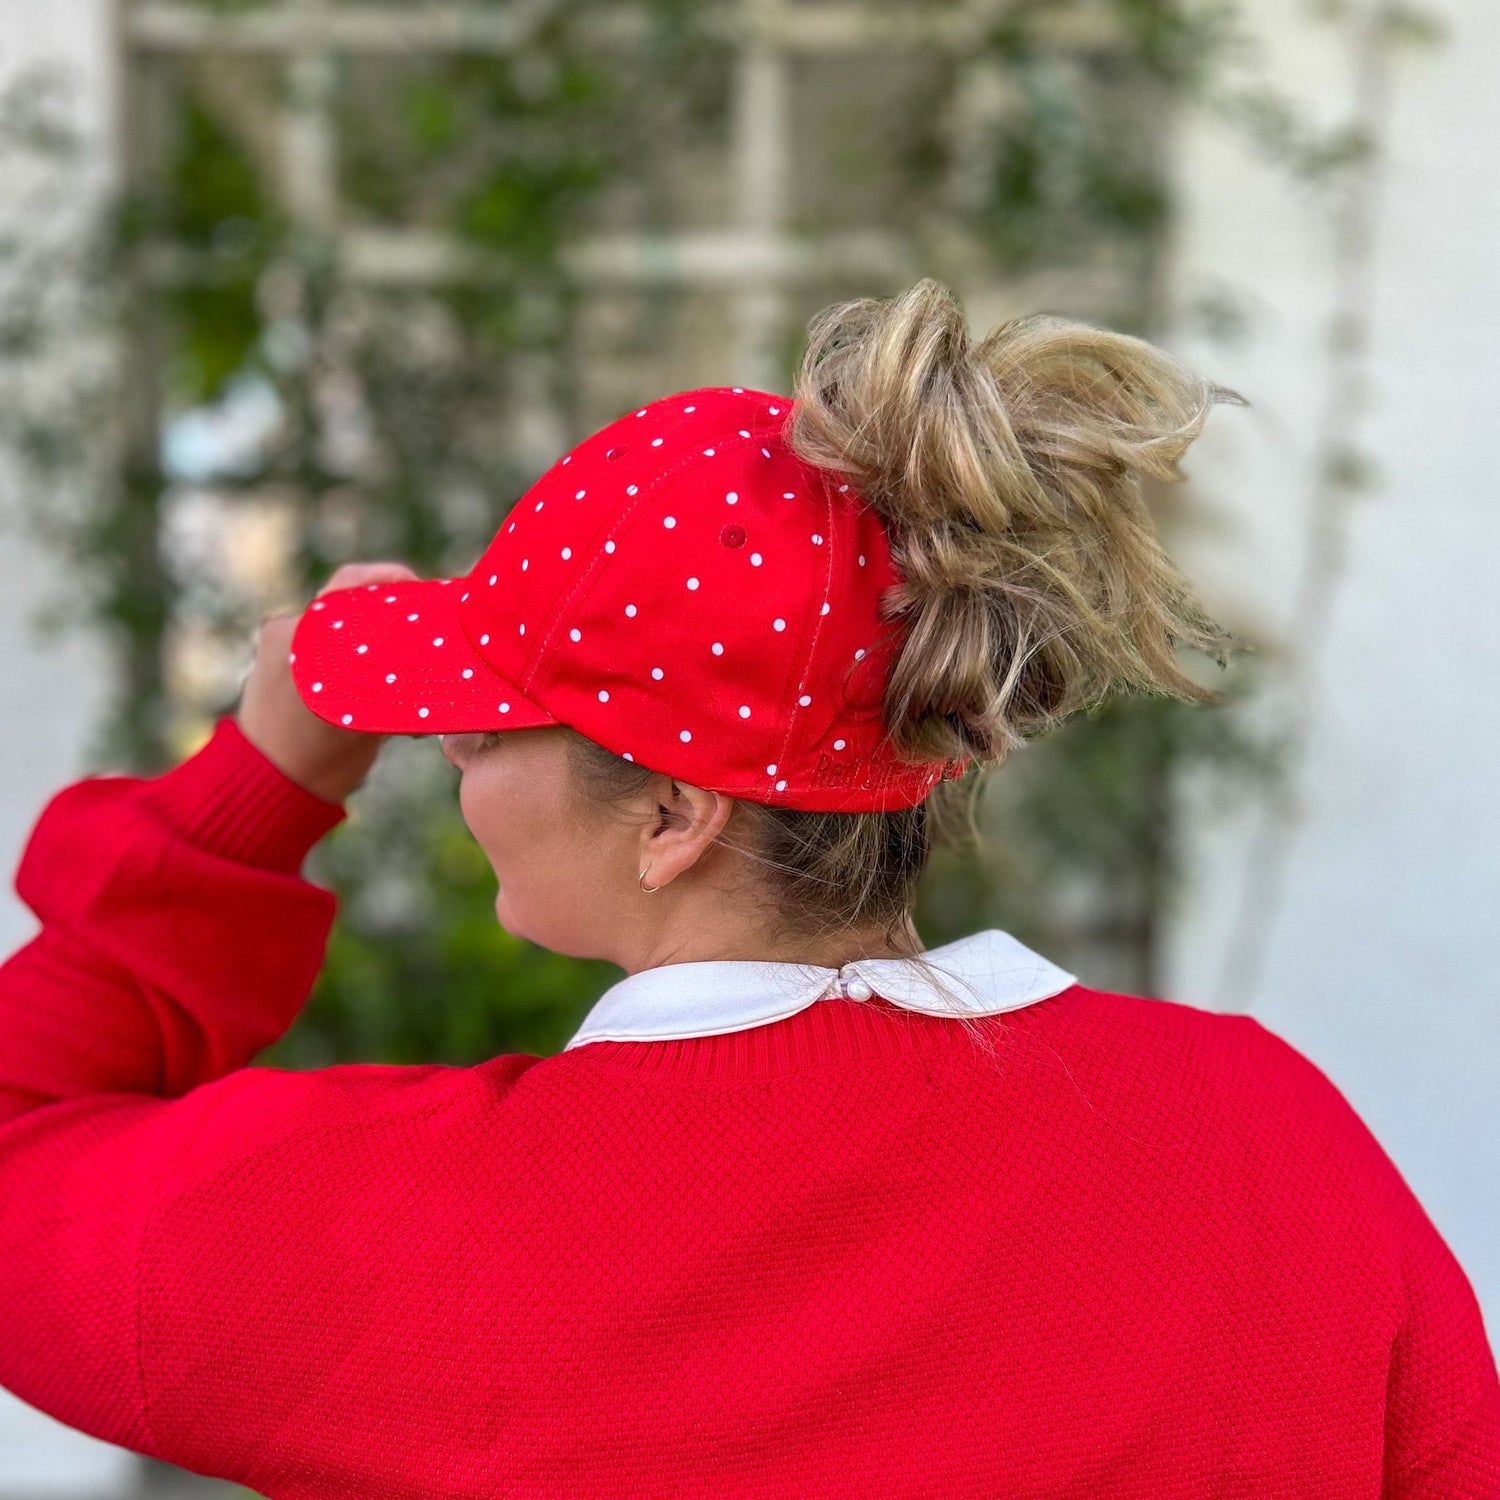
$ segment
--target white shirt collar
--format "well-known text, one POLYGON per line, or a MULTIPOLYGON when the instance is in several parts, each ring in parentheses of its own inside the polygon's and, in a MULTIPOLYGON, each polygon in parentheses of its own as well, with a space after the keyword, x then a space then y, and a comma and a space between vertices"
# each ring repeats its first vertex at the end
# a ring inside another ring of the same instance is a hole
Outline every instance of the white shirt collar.
POLYGON ((603 993, 564 1050, 595 1040, 674 1040, 739 1031, 790 1017, 823 998, 867 999, 875 994, 901 1007, 940 1016, 996 1014, 1028 1005, 1062 992, 1077 980, 1000 929, 986 929, 922 953, 953 996, 934 988, 920 968, 907 959, 858 959, 836 969, 807 964, 759 960, 713 960, 662 965, 629 975, 603 993))

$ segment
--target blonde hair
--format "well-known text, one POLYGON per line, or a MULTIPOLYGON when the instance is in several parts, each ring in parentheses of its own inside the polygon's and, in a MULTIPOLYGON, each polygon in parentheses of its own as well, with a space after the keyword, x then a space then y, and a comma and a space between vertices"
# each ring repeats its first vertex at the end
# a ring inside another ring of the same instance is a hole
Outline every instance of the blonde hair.
MULTIPOLYGON (((863 298, 832 304, 812 318, 784 439, 803 461, 843 476, 883 519, 902 582, 886 596, 884 617, 905 634, 890 675, 884 703, 885 729, 898 755, 916 761, 959 760, 994 766, 1021 743, 1120 689, 1202 700, 1214 696, 1179 669, 1174 652, 1183 644, 1222 658, 1232 639, 1210 620, 1162 549, 1142 492, 1142 479, 1177 480, 1179 461, 1215 403, 1242 398, 1202 379, 1145 340, 1046 315, 1003 322, 974 344, 954 294, 930 277, 890 300, 863 298)), ((746 839, 729 845, 766 867, 777 936, 814 940, 882 923, 889 933, 906 922, 933 843, 964 829, 973 838, 973 776, 937 784, 923 804, 890 812, 810 813, 739 800, 726 830, 744 826, 746 839)), ((578 736, 576 765, 605 800, 632 799, 655 773, 578 736)), ((951 996, 931 966, 914 959, 951 996)))
POLYGON ((1163 551, 1142 494, 1142 476, 1171 481, 1214 402, 1241 398, 1196 376, 1145 340, 1045 315, 1001 323, 972 347, 961 311, 950 290, 929 277, 887 303, 864 298, 830 306, 813 319, 786 432, 787 443, 805 462, 844 473, 884 520, 904 583, 890 596, 889 614, 908 629, 886 693, 886 725, 895 743, 919 760, 968 756, 995 764, 1023 741, 1118 688, 1195 699, 1213 696, 1179 670, 1173 650, 1180 643, 1221 655, 1230 640, 1205 614, 1163 551))

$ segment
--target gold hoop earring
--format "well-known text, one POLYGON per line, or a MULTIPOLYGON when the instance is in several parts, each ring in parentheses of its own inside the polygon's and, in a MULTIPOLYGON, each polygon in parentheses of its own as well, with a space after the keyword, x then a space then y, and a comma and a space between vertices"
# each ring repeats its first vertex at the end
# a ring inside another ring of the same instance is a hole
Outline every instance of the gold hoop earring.
POLYGON ((638 883, 642 891, 646 893, 654 893, 662 888, 660 887, 647 887, 643 884, 646 871, 642 870, 638 877, 638 883))

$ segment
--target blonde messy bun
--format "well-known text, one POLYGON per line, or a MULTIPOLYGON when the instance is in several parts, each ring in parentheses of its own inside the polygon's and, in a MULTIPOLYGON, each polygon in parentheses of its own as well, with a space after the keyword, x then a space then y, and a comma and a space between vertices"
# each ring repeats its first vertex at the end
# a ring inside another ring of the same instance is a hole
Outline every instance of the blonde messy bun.
POLYGON ((1170 481, 1213 404, 1242 398, 1189 372, 1163 351, 1140 339, 1045 315, 1002 323, 974 345, 954 294, 929 277, 891 300, 860 299, 829 305, 810 322, 808 347, 796 378, 786 440, 806 462, 841 473, 884 518, 904 584, 888 594, 886 616, 908 632, 887 687, 885 722, 894 744, 913 759, 998 761, 1019 744, 1119 687, 1200 700, 1214 696, 1179 670, 1173 648, 1184 643, 1221 657, 1231 639, 1208 618, 1162 549, 1141 493, 1142 476, 1170 481))

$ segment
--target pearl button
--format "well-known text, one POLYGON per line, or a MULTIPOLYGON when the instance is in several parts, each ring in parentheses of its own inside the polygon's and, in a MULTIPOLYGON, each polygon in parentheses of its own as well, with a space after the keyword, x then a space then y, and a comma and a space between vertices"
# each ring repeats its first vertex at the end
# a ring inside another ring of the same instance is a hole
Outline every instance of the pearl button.
POLYGON ((867 1000, 872 997, 873 992, 870 986, 862 978, 855 977, 848 981, 845 987, 845 991, 848 998, 859 1001, 867 1000))

